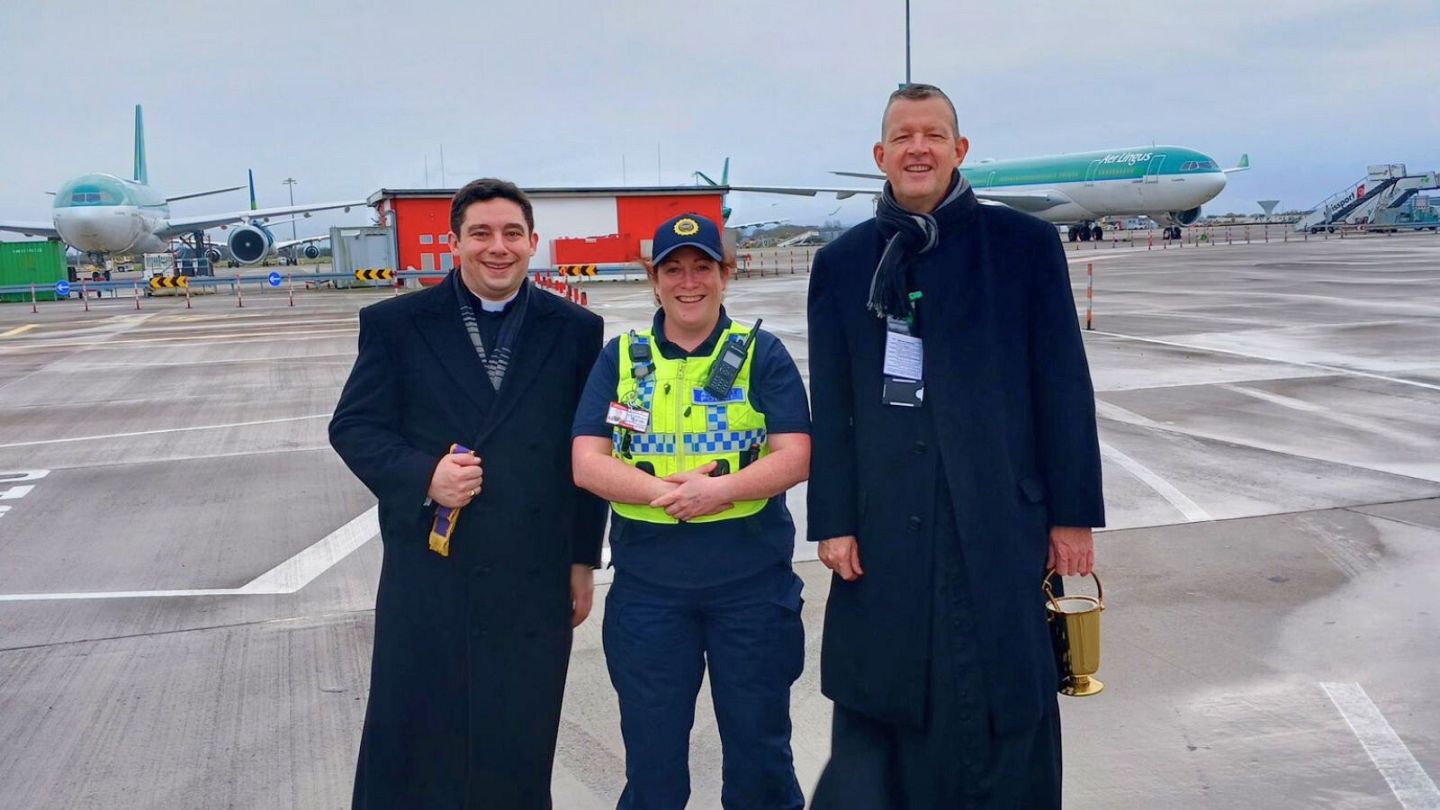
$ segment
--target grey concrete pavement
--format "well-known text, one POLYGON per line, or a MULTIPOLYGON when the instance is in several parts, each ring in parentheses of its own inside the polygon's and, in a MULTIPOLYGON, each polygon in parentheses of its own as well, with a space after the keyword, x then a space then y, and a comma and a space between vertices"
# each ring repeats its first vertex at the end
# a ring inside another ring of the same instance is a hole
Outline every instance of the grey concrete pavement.
MULTIPOLYGON (((1073 248, 1068 254, 1083 315, 1086 262, 1095 265, 1095 331, 1085 335, 1096 382, 1111 528, 1097 540, 1107 599, 1102 696, 1063 700, 1068 807, 1401 807, 1395 790, 1440 775, 1440 701, 1427 688, 1440 666, 1440 613, 1431 607, 1440 565, 1440 236, 1422 235, 1158 250, 1073 248), (1369 701, 1416 767, 1408 770, 1392 743, 1360 738, 1345 718, 1369 701), (1377 745, 1402 766, 1383 774, 1364 746, 1377 745)), ((374 501, 327 447, 323 428, 354 356, 354 312, 389 291, 329 292, 247 294, 243 310, 224 294, 184 299, 106 300, 83 312, 78 301, 0 307, 0 807, 346 807, 364 705, 379 543, 355 535, 374 501), (291 592, 237 592, 286 565, 306 568, 306 584, 291 592)), ((612 807, 623 780, 623 748, 598 633, 604 604, 576 636, 555 777, 557 807, 612 807)), ((806 583, 807 669, 792 694, 797 769, 808 792, 826 759, 830 707, 817 685, 826 573, 816 562, 798 563, 806 583)), ((803 261, 797 274, 737 279, 727 305, 739 319, 765 318, 807 373, 803 261)), ((707 693, 702 689, 691 754, 697 808, 718 807, 720 750, 707 693)), ((587 289, 611 336, 648 320, 652 297, 642 284, 591 285, 587 289)), ((803 523, 803 487, 789 501, 803 523)), ((801 541, 796 560, 814 557, 801 541)))

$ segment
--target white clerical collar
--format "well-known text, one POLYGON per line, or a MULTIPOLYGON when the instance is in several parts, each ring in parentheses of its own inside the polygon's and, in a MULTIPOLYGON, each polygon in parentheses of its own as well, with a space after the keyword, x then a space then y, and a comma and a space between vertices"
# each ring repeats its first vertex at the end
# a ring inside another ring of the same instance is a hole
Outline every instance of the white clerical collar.
POLYGON ((503 312, 507 305, 516 298, 519 293, 519 288, 504 299, 493 301, 476 295, 479 300, 483 311, 496 313, 503 312))

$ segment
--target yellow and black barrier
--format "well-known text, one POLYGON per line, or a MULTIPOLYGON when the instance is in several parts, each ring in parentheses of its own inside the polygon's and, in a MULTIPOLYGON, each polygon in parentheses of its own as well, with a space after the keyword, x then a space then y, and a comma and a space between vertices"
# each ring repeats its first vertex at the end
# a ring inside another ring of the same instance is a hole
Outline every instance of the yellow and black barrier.
POLYGON ((149 286, 151 290, 185 288, 189 288, 189 276, 166 277, 156 276, 150 279, 149 286))
POLYGON ((394 276, 394 271, 390 268, 367 268, 363 269, 356 269, 354 273, 356 280, 363 281, 386 281, 393 280, 394 276))
POLYGON ((562 276, 577 277, 596 277, 598 265, 593 264, 573 264, 569 265, 557 265, 557 273, 562 276))

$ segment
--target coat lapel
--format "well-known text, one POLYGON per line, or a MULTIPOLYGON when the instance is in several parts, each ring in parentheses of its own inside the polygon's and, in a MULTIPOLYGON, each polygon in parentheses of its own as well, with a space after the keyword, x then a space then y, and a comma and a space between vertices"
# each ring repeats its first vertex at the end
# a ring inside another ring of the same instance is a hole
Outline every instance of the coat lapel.
POLYGON ((545 364, 557 343, 562 324, 559 299, 532 285, 528 291, 529 301, 524 321, 516 337, 514 354, 492 408, 485 418, 478 444, 493 431, 502 425, 512 410, 538 378, 545 374, 545 364))
POLYGON ((458 271, 454 271, 444 282, 432 289, 433 295, 429 306, 422 309, 413 316, 414 327, 451 377, 457 389, 463 392, 480 412, 484 412, 492 404, 493 394, 488 390, 490 385, 484 369, 462 322, 454 285, 458 282, 458 271))

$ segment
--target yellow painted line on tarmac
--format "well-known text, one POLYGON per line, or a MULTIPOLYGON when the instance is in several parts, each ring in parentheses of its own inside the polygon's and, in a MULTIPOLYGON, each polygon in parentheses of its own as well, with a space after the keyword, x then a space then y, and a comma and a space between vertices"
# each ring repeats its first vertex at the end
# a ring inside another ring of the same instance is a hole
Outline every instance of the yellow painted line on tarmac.
POLYGON ((0 333, 0 338, 5 338, 18 336, 36 328, 38 328, 38 324, 29 324, 14 328, 6 332, 0 333))

